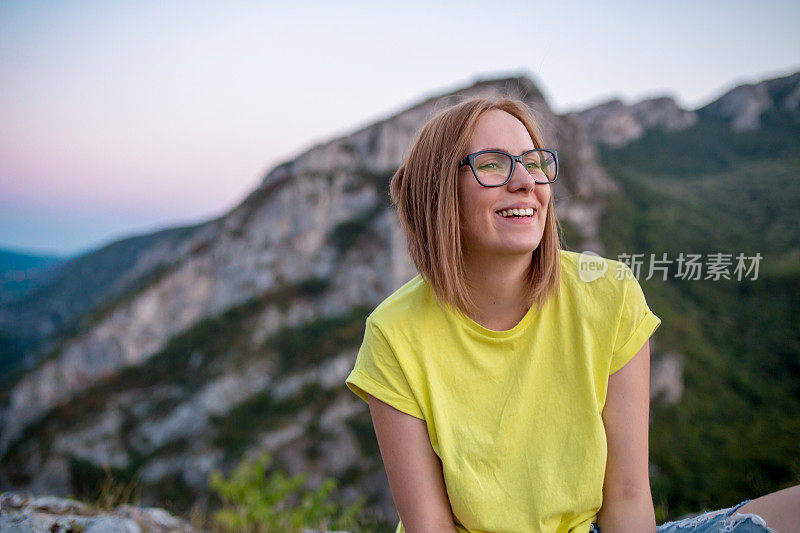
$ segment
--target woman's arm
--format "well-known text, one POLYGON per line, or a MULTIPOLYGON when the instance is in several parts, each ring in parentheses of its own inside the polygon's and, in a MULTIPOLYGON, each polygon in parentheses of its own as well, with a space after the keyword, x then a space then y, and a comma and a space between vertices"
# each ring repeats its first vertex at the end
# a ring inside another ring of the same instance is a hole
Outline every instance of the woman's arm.
POLYGON ((606 433, 608 453, 603 490, 603 503, 598 515, 597 523, 602 533, 633 532, 656 532, 656 525, 648 471, 649 391, 649 339, 627 364, 609 377, 607 398, 602 415, 606 433))
POLYGON ((369 407, 381 454, 394 500, 406 533, 445 532, 456 532, 451 509, 444 484, 441 463, 431 447, 426 425, 424 421, 402 412, 368 394, 369 407))

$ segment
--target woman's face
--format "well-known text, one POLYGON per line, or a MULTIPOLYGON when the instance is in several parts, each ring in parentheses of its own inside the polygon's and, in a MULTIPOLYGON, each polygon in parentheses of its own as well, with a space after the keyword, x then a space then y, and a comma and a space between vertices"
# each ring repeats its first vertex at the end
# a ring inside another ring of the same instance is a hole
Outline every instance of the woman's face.
MULTIPOLYGON (((478 183, 469 165, 459 168, 458 195, 462 241, 466 256, 483 255, 513 255, 530 253, 538 247, 542 238, 551 191, 550 184, 538 184, 521 163, 515 163, 510 181, 501 187, 484 187, 478 183), (533 216, 519 217, 503 217, 500 212, 514 207, 535 209, 533 216)), ((490 149, 501 149, 513 155, 519 155, 536 147, 522 122, 505 111, 494 109, 483 113, 479 118, 467 149, 467 153, 490 149)), ((538 179, 545 179, 543 174, 538 179)))

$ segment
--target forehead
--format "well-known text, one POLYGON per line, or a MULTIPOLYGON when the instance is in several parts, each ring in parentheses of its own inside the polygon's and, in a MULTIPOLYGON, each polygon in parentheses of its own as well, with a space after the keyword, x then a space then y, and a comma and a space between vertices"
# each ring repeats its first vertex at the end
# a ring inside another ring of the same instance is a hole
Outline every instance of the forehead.
POLYGON ((468 145, 468 152, 473 152, 487 149, 498 148, 505 150, 513 154, 518 154, 535 147, 530 135, 522 122, 512 115, 502 110, 492 109, 481 114, 476 123, 468 145))

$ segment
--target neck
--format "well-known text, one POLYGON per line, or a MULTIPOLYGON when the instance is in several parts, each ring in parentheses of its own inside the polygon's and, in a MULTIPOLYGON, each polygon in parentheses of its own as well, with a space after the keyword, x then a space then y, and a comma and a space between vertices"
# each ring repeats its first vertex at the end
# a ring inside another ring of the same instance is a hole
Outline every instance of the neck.
POLYGON ((469 317, 486 328, 501 331, 511 329, 524 317, 529 307, 525 298, 524 290, 533 252, 526 254, 490 257, 465 254, 465 265, 467 281, 470 288, 470 293, 478 309, 469 317))

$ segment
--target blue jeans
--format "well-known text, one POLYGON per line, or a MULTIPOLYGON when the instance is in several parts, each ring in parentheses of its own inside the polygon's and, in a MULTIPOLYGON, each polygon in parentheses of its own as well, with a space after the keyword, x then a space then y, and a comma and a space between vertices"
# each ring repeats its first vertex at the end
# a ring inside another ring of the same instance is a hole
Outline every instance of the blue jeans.
MULTIPOLYGON (((746 500, 733 507, 701 513, 697 516, 665 523, 657 527, 657 533, 679 533, 683 532, 704 533, 732 532, 741 533, 776 533, 773 529, 767 527, 764 519, 755 514, 737 514, 736 510, 751 500, 746 500)), ((597 525, 593 523, 590 529, 590 533, 602 533, 597 525)))

